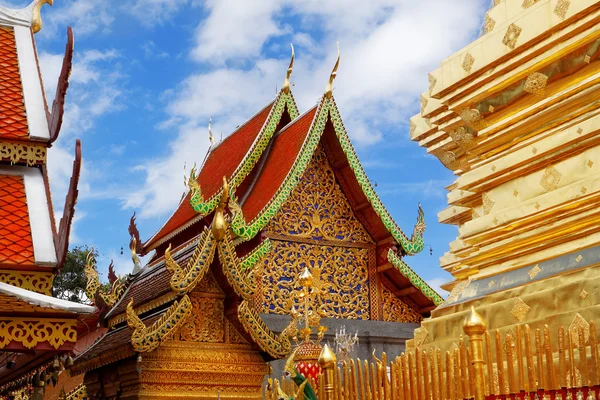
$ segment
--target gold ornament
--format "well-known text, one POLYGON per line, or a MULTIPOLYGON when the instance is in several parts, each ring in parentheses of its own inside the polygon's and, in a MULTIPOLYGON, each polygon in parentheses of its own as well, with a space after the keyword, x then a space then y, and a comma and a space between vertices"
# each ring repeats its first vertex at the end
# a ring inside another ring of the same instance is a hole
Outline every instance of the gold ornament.
POLYGON ((37 319, 33 320, 26 318, 14 318, 8 319, 0 317, 0 350, 13 341, 20 343, 26 348, 31 349, 37 345, 43 343, 47 343, 55 349, 57 349, 67 342, 75 343, 77 338, 77 332, 76 328, 77 324, 77 320, 53 319, 37 319))
POLYGON ((50 272, 35 272, 11 270, 0 270, 0 282, 6 283, 18 287, 28 290, 47 295, 52 295, 52 286, 54 275, 50 272))
POLYGON ((47 148, 42 145, 17 143, 2 141, 0 141, 0 160, 9 161, 12 163, 26 163, 30 166, 37 164, 46 164, 46 160, 47 148))

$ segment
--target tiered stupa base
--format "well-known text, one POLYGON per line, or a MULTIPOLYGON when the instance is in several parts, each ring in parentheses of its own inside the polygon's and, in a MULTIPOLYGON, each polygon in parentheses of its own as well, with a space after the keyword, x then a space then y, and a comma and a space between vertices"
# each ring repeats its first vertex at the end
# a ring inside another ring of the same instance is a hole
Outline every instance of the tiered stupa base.
MULTIPOLYGON (((576 339, 580 327, 584 327, 586 341, 589 334, 589 322, 600 317, 600 267, 596 266, 576 268, 558 275, 537 280, 536 273, 541 276, 545 266, 543 262, 527 269, 513 271, 481 281, 472 281, 462 294, 468 299, 440 307, 432 312, 432 317, 423 321, 422 326, 415 331, 415 338, 407 342, 407 348, 418 346, 423 349, 435 347, 443 351, 449 350, 464 336, 462 327, 464 319, 473 305, 486 322, 488 330, 493 336, 498 329, 503 337, 512 330, 514 338, 515 326, 528 324, 532 332, 539 328, 541 332, 547 324, 555 344, 559 327, 564 327, 565 331, 576 329, 573 333, 576 339), (514 287, 494 293, 476 296, 481 289, 504 284, 508 285, 520 281, 517 275, 525 273, 530 283, 514 287)), ((561 258, 545 262, 560 265, 561 258)), ((588 256, 590 263, 595 263, 598 258, 596 253, 594 258, 588 256)), ((586 264, 580 257, 581 264, 586 264)), ((575 255, 575 261, 580 256, 575 255)))
POLYGON ((142 399, 146 400, 171 399, 195 399, 199 400, 230 399, 245 400, 262 399, 262 385, 264 375, 268 373, 268 366, 260 354, 246 345, 241 345, 182 342, 173 341, 162 344, 158 349, 143 355, 140 363, 135 356, 116 367, 112 365, 87 374, 85 383, 88 389, 88 395, 102 394, 95 398, 110 399, 142 399))

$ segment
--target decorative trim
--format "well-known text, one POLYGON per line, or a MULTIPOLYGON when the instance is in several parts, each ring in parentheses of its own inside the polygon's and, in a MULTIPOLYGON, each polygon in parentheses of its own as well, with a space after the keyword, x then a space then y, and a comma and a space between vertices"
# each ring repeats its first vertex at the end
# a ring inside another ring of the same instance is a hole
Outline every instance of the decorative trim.
POLYGON ((372 248, 368 253, 368 270, 369 284, 370 306, 370 320, 379 321, 383 320, 383 315, 381 289, 382 287, 377 270, 376 255, 376 251, 372 248))
MULTIPOLYGON (((284 112, 287 106, 288 111, 292 120, 296 118, 299 114, 291 92, 280 91, 280 92, 262 129, 247 154, 232 175, 229 182, 232 192, 239 186, 252 170, 266 148, 274 134, 284 112)), ((192 192, 190 203, 195 211, 202 215, 207 215, 215 209, 222 195, 222 189, 213 194, 206 202, 202 196, 195 173, 191 172, 189 181, 192 192)))
MULTIPOLYGON (((140 306, 134 308, 136 314, 140 315, 159 307, 176 299, 177 295, 172 292, 166 294, 155 299, 140 305, 140 306)), ((109 328, 111 328, 125 321, 126 321, 126 312, 122 312, 122 313, 109 320, 108 324, 109 328)))
POLYGON ((47 147, 45 145, 29 143, 21 143, 6 141, 0 141, 0 160, 5 161, 9 161, 14 164, 19 163, 27 163, 27 165, 32 166, 39 164, 46 164, 47 147))
POLYGON ((159 346, 163 341, 171 337, 174 332, 179 328, 192 312, 192 304, 188 295, 184 295, 179 302, 175 301, 164 314, 156 321, 151 326, 147 327, 137 315, 133 308, 133 298, 128 304, 126 313, 128 326, 134 330, 131 339, 131 344, 136 352, 148 352, 153 350, 159 346))
POLYGON ((87 392, 86 387, 82 382, 81 384, 71 391, 66 395, 66 400, 83 400, 87 398, 87 392))
MULTIPOLYGON (((83 271, 87 279, 85 292, 88 299, 95 303, 96 303, 96 295, 100 296, 101 300, 109 307, 112 307, 122 296, 125 290, 125 285, 120 279, 115 279, 112 284, 110 292, 104 292, 100 283, 98 273, 95 268, 95 261, 93 257, 93 249, 87 254, 86 265, 83 271)), ((109 271, 111 270, 112 266, 110 266, 109 271)))
POLYGON ((178 294, 182 294, 187 293, 195 287, 198 282, 202 280, 209 268, 213 260, 216 247, 216 242, 212 230, 206 227, 201 234, 196 247, 192 256, 188 261, 186 266, 183 268, 171 257, 171 244, 165 251, 165 265, 166 269, 173 273, 170 280, 171 289, 178 294))
POLYGON ((410 240, 398 226, 389 213, 379 198, 371 184, 358 158, 343 124, 337 107, 333 98, 328 108, 334 128, 340 144, 348 160, 357 180, 361 187, 363 192, 370 202, 374 210, 393 237, 402 247, 406 254, 411 255, 417 254, 424 249, 423 233, 426 227, 423 211, 419 204, 417 221, 410 240))
POLYGON ((278 240, 309 244, 316 245, 326 245, 341 247, 357 248, 374 249, 377 245, 373 243, 366 243, 345 241, 341 241, 321 239, 314 239, 289 235, 274 233, 270 232, 266 232, 266 236, 271 239, 278 240))
POLYGON ((269 240, 265 240, 243 259, 241 261, 237 256, 234 245, 231 238, 231 234, 228 229, 225 236, 219 243, 219 259, 224 273, 229 283, 237 294, 245 300, 250 300, 256 292, 257 286, 255 278, 254 280, 253 268, 271 249, 271 244, 269 240))
POLYGON ((76 140, 75 151, 75 158, 73 162, 73 168, 68 191, 63 209, 63 215, 59 224, 59 229, 55 239, 56 246, 57 264, 60 269, 66 260, 66 259, 72 222, 75 210, 75 206, 78 196, 78 185, 81 167, 81 144, 80 140, 76 140))
POLYGON ((389 262, 405 277, 410 281, 412 285, 421 291, 421 293, 431 300, 437 306, 443 303, 443 298, 437 293, 424 281, 392 250, 390 249, 387 257, 389 262))
POLYGON ((12 318, 0 317, 0 349, 4 348, 13 341, 20 343, 28 349, 32 349, 37 345, 43 343, 47 343, 55 349, 59 349, 65 343, 76 343, 77 337, 77 321, 73 319, 48 319, 12 318))
POLYGON ((0 270, 0 282, 1 282, 24 289, 51 296, 52 292, 52 287, 54 276, 54 274, 50 272, 29 272, 14 270, 0 270))
POLYGON ((250 334, 252 338, 259 346, 262 350, 270 354, 272 357, 280 359, 288 356, 292 349, 290 340, 287 334, 288 332, 287 328, 278 335, 271 331, 257 313, 251 308, 246 300, 243 300, 238 309, 238 317, 246 331, 250 334))
POLYGON ((65 99, 69 83, 69 79, 72 68, 72 61, 74 46, 74 40, 72 28, 68 26, 67 31, 67 42, 60 75, 58 81, 55 95, 52 107, 52 112, 49 116, 48 123, 50 134, 50 143, 52 143, 58 138, 63 120, 65 99))

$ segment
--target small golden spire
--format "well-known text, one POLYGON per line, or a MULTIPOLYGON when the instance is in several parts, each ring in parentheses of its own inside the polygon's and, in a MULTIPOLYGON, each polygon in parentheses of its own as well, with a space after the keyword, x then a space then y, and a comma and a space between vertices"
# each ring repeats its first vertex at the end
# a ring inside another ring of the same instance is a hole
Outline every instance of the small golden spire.
POLYGON ((480 314, 476 312, 474 307, 472 306, 470 311, 463 324, 463 329, 465 333, 469 336, 476 335, 481 335, 485 333, 486 329, 486 324, 480 314))
POLYGON ((223 176, 223 186, 221 199, 216 209, 213 220, 212 225, 212 231, 216 241, 220 241, 225 237, 226 231, 228 227, 227 222, 225 218, 224 211, 228 201, 229 197, 229 186, 227 180, 225 176, 223 176))
POLYGON ((40 10, 43 5, 46 4, 53 5, 53 0, 35 0, 33 8, 33 12, 32 21, 31 27, 34 33, 36 33, 40 31, 42 27, 42 22, 40 10))
POLYGON ((337 360, 336 356, 335 354, 327 344, 325 344, 320 354, 318 361, 319 365, 324 369, 326 369, 334 367, 337 360))
POLYGON ((291 58, 289 66, 287 70, 286 77, 282 86, 282 91, 287 94, 290 90, 290 79, 292 72, 295 56, 293 44, 291 44, 291 48, 292 52, 291 58))
POLYGON ((215 139, 213 133, 211 129, 212 120, 212 116, 211 116, 209 121, 208 128, 209 139, 211 146, 214 145, 215 141, 215 139))
POLYGON ((308 268, 309 267, 305 267, 299 278, 299 280, 300 284, 304 287, 312 287, 313 283, 313 277, 311 273, 308 268))
POLYGON ((337 75, 337 70, 339 65, 340 59, 340 51, 339 42, 336 42, 337 44, 338 53, 335 65, 334 66, 327 85, 325 90, 325 94, 326 98, 331 98, 333 93, 333 83, 337 75))

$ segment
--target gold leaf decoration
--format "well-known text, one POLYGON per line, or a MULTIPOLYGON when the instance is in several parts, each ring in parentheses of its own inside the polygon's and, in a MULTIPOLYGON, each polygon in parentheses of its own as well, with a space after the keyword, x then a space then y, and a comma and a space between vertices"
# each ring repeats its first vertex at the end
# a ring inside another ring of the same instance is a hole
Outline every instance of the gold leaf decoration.
POLYGON ((553 12, 562 19, 565 19, 569 8, 571 4, 569 0, 559 0, 556 5, 553 12))
POLYGON ((578 347, 587 343, 589 339, 590 335, 590 326, 588 322, 578 313, 577 313, 569 326, 569 332, 571 336, 573 344, 578 347), (579 338, 579 334, 582 329, 583 331, 583 338, 584 342, 585 343, 581 344, 579 338))
POLYGON ((502 43, 511 49, 511 50, 515 48, 517 42, 522 30, 521 28, 513 23, 513 24, 509 25, 509 26, 504 37, 502 41, 502 43))
POLYGON ((511 313, 519 322, 523 321, 530 310, 530 308, 522 299, 518 298, 516 302, 511 311, 511 313))
POLYGON ((530 279, 534 279, 542 270, 537 263, 528 273, 528 274, 530 277, 530 279))
POLYGON ((534 72, 528 76, 526 80, 524 85, 523 90, 534 95, 538 95, 539 96, 544 94, 544 90, 546 86, 548 78, 547 76, 543 74, 538 72, 534 72))
POLYGON ((475 59, 468 51, 465 55, 465 56, 462 63, 462 67, 465 72, 470 73, 473 65, 475 61, 475 59))
POLYGON ((562 174, 555 168, 552 166, 545 169, 540 181, 540 185, 548 192, 553 190, 557 188, 559 183, 562 178, 562 174))

